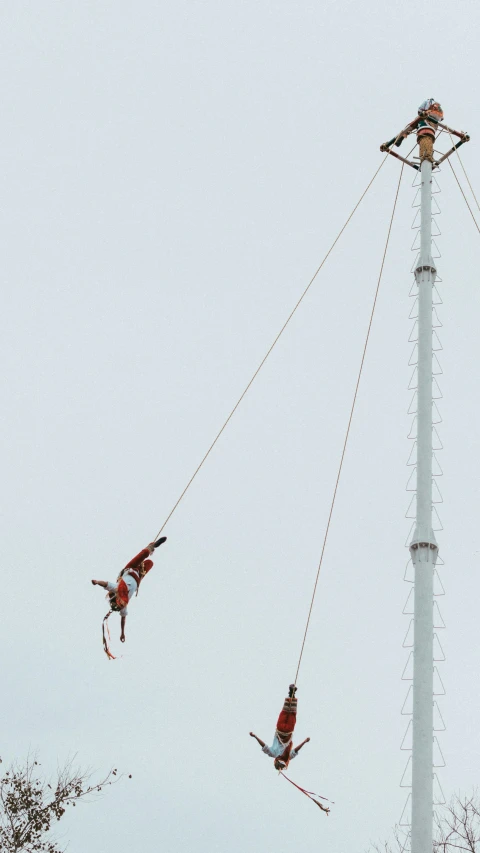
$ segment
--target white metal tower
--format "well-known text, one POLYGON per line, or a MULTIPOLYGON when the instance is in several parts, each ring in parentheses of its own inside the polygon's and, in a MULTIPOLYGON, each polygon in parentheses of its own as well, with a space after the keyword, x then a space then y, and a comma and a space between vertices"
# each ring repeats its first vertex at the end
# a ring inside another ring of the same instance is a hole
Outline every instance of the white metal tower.
MULTIPOLYGON (((437 318, 434 300, 437 272, 432 255, 432 194, 433 170, 470 137, 466 133, 454 131, 442 124, 443 116, 440 105, 431 100, 423 104, 417 117, 398 136, 381 146, 381 150, 386 151, 416 169, 420 169, 420 211, 419 236, 414 244, 419 250, 414 266, 416 305, 417 309, 415 346, 416 356, 410 363, 416 363, 416 405, 411 406, 410 411, 416 414, 416 426, 408 436, 416 440, 411 456, 416 455, 415 512, 415 520, 409 547, 413 568, 413 643, 406 638, 404 645, 412 645, 413 674, 405 677, 414 681, 401 712, 412 716, 401 748, 412 750, 401 785, 412 788, 399 824, 405 829, 404 849, 416 853, 432 853, 433 844, 434 774, 434 704, 434 580, 438 555, 438 547, 432 523, 434 491, 440 493, 432 478, 442 471, 432 471, 434 423, 433 410, 437 411, 433 387, 439 388, 434 376, 434 324, 433 317, 437 318), (421 167, 391 150, 393 143, 397 146, 412 132, 419 133, 421 167), (433 141, 437 127, 459 137, 460 141, 442 157, 435 159, 433 141), (404 746, 411 732, 411 745, 404 746), (411 769, 411 783, 408 777, 411 769)), ((403 612, 412 612, 406 607, 403 612)))
POLYGON ((414 636, 413 659, 412 779, 411 853, 430 853, 433 845, 433 658, 433 580, 438 548, 432 525, 432 377, 432 293, 436 275, 432 254, 432 162, 425 158, 421 164, 421 202, 420 253, 415 275, 418 288, 418 346, 417 425, 417 486, 416 523, 410 547, 410 552, 414 569, 414 636))

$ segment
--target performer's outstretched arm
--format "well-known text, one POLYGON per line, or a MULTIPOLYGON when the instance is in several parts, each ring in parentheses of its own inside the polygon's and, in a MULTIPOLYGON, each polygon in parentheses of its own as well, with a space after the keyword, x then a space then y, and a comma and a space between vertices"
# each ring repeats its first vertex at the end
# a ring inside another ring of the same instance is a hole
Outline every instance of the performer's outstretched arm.
POLYGON ((304 741, 294 748, 294 751, 298 753, 303 746, 310 741, 310 737, 309 737, 304 740, 304 741))
POLYGON ((92 585, 99 585, 104 588, 107 589, 108 585, 108 582, 100 580, 96 580, 92 579, 92 585))
POLYGON ((252 732, 249 732, 250 736, 255 738, 261 747, 264 748, 265 746, 265 742, 264 742, 256 735, 252 732))
POLYGON ((121 642, 125 642, 125 630, 126 616, 121 616, 121 633, 120 638, 121 642))

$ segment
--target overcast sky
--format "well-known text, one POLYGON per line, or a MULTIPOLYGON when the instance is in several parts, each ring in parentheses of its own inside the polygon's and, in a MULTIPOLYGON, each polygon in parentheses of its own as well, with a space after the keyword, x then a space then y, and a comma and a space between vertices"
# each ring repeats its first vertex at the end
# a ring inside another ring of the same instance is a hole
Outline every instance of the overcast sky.
MULTIPOLYGON (((269 361, 165 531, 169 536, 129 613, 125 648, 118 642, 118 616, 112 617, 113 645, 125 657, 109 664, 102 651, 100 629, 107 603, 90 578, 114 579, 124 563, 153 537, 382 159, 378 146, 414 117, 421 100, 440 98, 447 123, 472 134, 461 155, 479 196, 478 4, 473 2, 270 2, 114 0, 3 0, 0 7, 2 118, 1 239, 2 559, 2 756, 5 762, 36 748, 47 772, 75 752, 81 765, 132 773, 97 803, 78 809, 60 825, 72 853, 190 852, 361 853, 398 821, 407 793, 398 787, 408 754, 398 751, 408 719, 399 715, 408 685, 400 680, 408 654, 401 646, 411 617, 404 616, 407 508, 410 355, 413 170, 405 174, 342 479, 299 681, 298 739, 312 738, 291 768, 293 779, 337 802, 329 820, 281 778, 247 732, 271 739, 286 688, 293 679, 399 171, 390 158, 269 361)), ((448 694, 440 702, 447 729, 440 742, 447 767, 438 773, 446 797, 479 783, 479 498, 478 419, 479 236, 447 165, 440 175, 441 337, 442 491, 440 550, 445 561, 441 675, 448 694)))

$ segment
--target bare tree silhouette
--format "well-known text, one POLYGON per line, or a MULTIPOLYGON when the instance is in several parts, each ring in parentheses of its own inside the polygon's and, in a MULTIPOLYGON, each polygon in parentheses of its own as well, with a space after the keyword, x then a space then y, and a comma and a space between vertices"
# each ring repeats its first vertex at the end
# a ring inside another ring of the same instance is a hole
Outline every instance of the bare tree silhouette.
POLYGON ((78 801, 100 793, 105 787, 111 785, 118 777, 117 770, 113 769, 99 781, 91 782, 91 772, 81 770, 74 765, 74 758, 58 769, 55 779, 49 781, 42 777, 39 763, 35 757, 28 756, 24 763, 14 763, 5 771, 0 779, 0 853, 62 853, 62 849, 52 837, 51 830, 53 825, 61 819, 69 806, 75 806, 78 801))

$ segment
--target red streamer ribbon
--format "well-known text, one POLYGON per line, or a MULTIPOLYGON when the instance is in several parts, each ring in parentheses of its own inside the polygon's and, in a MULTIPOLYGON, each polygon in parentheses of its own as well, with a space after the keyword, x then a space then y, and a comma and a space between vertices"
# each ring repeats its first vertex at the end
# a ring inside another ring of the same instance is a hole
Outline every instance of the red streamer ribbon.
POLYGON ((308 791, 300 786, 294 782, 281 771, 280 770, 281 775, 295 787, 308 797, 323 811, 328 815, 330 811, 329 807, 325 807, 315 798, 321 799, 327 802, 332 802, 334 805, 334 802, 327 799, 327 798, 317 794, 313 792, 308 791))
POLYGON ((110 634, 108 625, 107 621, 112 611, 109 611, 104 618, 102 624, 102 632, 103 644, 104 650, 109 660, 115 660, 116 658, 112 653, 109 646, 110 638, 110 634))

